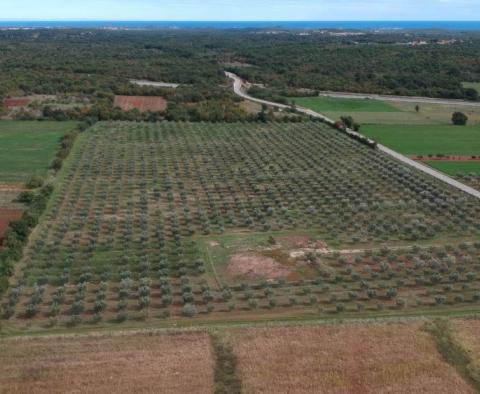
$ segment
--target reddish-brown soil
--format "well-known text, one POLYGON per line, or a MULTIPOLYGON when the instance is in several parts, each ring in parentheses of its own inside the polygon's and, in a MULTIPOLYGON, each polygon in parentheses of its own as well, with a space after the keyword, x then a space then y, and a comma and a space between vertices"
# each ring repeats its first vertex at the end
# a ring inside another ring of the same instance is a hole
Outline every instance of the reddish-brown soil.
POLYGON ((317 250, 321 250, 328 251, 328 245, 322 241, 316 241, 308 236, 304 235, 294 235, 290 236, 280 237, 280 243, 285 244, 288 248, 297 249, 304 249, 308 248, 317 250))
POLYGON ((453 156, 413 156, 414 160, 419 161, 480 161, 480 155, 472 156, 460 156, 457 155, 453 156))
POLYGON ((30 99, 26 98, 8 98, 4 100, 4 104, 7 109, 21 108, 26 106, 30 103, 30 99))
POLYGON ((299 235, 294 235, 290 236, 286 236, 281 238, 280 241, 282 241, 286 243, 289 247, 298 248, 306 248, 309 246, 310 242, 310 238, 309 236, 299 235))
POLYGON ((6 231, 10 222, 20 219, 23 213, 23 209, 6 209, 0 208, 0 247, 2 245, 6 231))
POLYGON ((271 279, 277 279, 286 278, 293 272, 288 268, 282 265, 272 258, 253 254, 238 254, 231 257, 228 268, 230 276, 248 279, 256 279, 260 278, 271 279))
POLYGON ((135 96, 115 96, 114 105, 116 107, 118 107, 125 111, 137 109, 141 112, 151 111, 156 112, 161 111, 165 111, 167 107, 167 100, 161 97, 135 96))

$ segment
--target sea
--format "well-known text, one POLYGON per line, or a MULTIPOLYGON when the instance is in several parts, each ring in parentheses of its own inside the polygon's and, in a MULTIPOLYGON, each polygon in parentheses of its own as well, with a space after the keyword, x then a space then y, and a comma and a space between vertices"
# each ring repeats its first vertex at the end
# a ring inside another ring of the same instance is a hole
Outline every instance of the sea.
POLYGON ((480 30, 480 21, 98 21, 77 20, 52 21, 0 20, 0 29, 8 29, 65 28, 110 29, 276 29, 291 29, 308 30, 312 29, 385 30, 415 30, 419 29, 469 31, 480 30))

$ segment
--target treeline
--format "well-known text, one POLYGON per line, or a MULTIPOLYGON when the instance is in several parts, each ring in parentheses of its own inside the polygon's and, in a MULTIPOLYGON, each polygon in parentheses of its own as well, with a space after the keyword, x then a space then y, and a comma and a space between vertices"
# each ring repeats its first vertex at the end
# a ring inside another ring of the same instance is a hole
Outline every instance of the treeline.
MULTIPOLYGON (((28 181, 26 186, 36 190, 22 192, 19 197, 19 202, 24 203, 28 207, 22 216, 20 220, 14 221, 9 224, 0 252, 0 295, 4 293, 8 287, 8 281, 14 270, 14 264, 22 258, 23 250, 33 229, 38 223, 40 217, 46 208, 54 189, 52 184, 44 184, 41 179, 33 178, 28 181)), ((50 166, 51 170, 58 171, 62 166, 63 160, 68 156, 79 133, 83 131, 90 126, 90 123, 85 122, 78 125, 76 129, 66 134, 61 138, 58 151, 50 166)))
MULTIPOLYGON (((480 35, 472 33, 471 36, 457 38, 462 41, 444 45, 433 43, 417 46, 410 46, 399 43, 371 42, 353 42, 349 39, 328 40, 324 41, 320 38, 286 35, 267 37, 263 40, 253 38, 236 47, 235 56, 248 66, 237 65, 228 69, 253 83, 265 84, 275 92, 285 96, 306 95, 297 89, 307 88, 313 91, 324 90, 403 95, 414 95, 457 99, 478 100, 478 94, 474 89, 462 87, 462 82, 471 81, 480 81, 480 59, 477 55, 480 50, 480 35)), ((389 34, 391 40, 395 40, 395 35, 389 34)))
MULTIPOLYGON (((164 116, 171 117, 215 120, 225 111, 225 118, 247 118, 250 114, 240 113, 223 72, 229 69, 252 83, 264 84, 276 95, 286 97, 314 94, 317 90, 326 90, 471 99, 476 100, 479 94, 473 89, 464 88, 461 82, 480 81, 480 33, 414 32, 392 32, 347 36, 334 36, 317 32, 277 31, 273 34, 264 30, 185 30, 117 31, 64 29, 58 30, 0 31, 0 97, 39 94, 74 94, 92 96, 92 114, 64 110, 65 118, 79 118, 91 116, 97 119, 151 119, 155 115, 121 114, 112 108, 112 98, 114 94, 135 95, 162 95, 174 104, 164 116), (133 79, 144 79, 182 84, 177 90, 135 86, 129 82, 133 79), (407 44, 417 41, 425 42, 427 45, 412 46, 407 44), (455 40, 441 46, 442 39, 455 40)), ((47 112, 46 118, 60 118, 64 115, 59 111, 47 112)))

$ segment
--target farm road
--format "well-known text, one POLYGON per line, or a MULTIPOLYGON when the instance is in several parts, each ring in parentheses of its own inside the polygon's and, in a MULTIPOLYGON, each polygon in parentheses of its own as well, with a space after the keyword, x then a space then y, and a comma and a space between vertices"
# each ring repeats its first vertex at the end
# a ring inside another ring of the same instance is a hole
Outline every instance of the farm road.
MULTIPOLYGON (((385 146, 378 144, 378 149, 393 158, 404 163, 405 164, 433 177, 474 197, 480 199, 480 192, 462 183, 457 181, 450 177, 430 167, 415 161, 385 146)), ((282 109, 287 109, 289 106, 255 98, 243 91, 244 81, 235 74, 229 72, 225 72, 226 76, 234 81, 233 87, 235 94, 245 99, 250 101, 275 107, 282 109)), ((310 109, 297 107, 297 111, 313 117, 321 118, 328 123, 333 123, 335 122, 331 119, 310 109)), ((361 135, 350 130, 349 133, 361 135)), ((451 103, 452 99, 448 102, 451 103)))

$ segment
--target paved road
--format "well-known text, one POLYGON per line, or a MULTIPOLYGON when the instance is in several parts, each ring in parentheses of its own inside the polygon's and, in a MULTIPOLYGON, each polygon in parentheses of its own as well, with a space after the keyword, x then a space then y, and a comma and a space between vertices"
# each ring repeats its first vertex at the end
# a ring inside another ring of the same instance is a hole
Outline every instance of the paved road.
MULTIPOLYGON (((450 177, 423 164, 415 161, 385 146, 378 144, 378 149, 391 157, 403 163, 435 178, 472 196, 480 199, 480 192, 462 183, 455 180, 450 177)), ((227 72, 225 74, 234 81, 234 92, 241 97, 250 101, 283 109, 289 108, 289 106, 255 98, 247 94, 243 89, 244 83, 242 79, 233 73, 227 72)), ((334 123, 334 121, 325 116, 310 109, 297 107, 297 110, 310 116, 324 119, 327 123, 334 123)), ((360 134, 348 129, 349 134, 355 134, 360 136, 360 134)))
POLYGON ((327 97, 337 98, 356 99, 371 99, 385 101, 405 102, 416 103, 436 104, 445 105, 452 105, 474 107, 480 107, 480 102, 473 102, 461 100, 446 99, 428 98, 424 97, 402 96, 383 95, 371 94, 363 94, 340 92, 333 92, 326 91, 318 93, 320 96, 327 97))
MULTIPOLYGON (((253 97, 249 95, 243 90, 243 86, 246 85, 242 79, 235 74, 229 72, 225 72, 226 76, 234 81, 234 86, 233 84, 234 91, 237 95, 247 100, 261 104, 265 104, 272 107, 276 107, 282 109, 290 109, 291 106, 273 102, 271 102, 253 97)), ((333 124, 335 122, 327 117, 310 109, 299 107, 296 108, 297 111, 308 115, 314 117, 324 119, 325 121, 333 124)))

